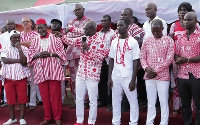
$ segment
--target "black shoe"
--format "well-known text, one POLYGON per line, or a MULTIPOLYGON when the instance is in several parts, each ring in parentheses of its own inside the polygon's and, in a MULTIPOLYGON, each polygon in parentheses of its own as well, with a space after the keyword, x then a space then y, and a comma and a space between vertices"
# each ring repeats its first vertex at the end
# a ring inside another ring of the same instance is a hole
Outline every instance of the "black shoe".
POLYGON ((99 107, 97 108, 108 106, 106 105, 108 104, 99 102, 97 107, 99 107))
POLYGON ((38 101, 37 104, 38 105, 42 105, 44 103, 42 101, 38 101))

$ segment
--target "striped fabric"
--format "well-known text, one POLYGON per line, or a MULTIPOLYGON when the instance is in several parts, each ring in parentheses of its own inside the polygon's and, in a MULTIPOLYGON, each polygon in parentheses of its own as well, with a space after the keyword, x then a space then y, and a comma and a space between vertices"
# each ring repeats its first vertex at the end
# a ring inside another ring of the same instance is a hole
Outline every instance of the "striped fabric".
POLYGON ((33 65, 34 67, 33 71, 34 73, 34 80, 35 84, 38 84, 43 82, 47 80, 56 80, 60 81, 65 80, 65 79, 62 67, 63 64, 66 63, 67 59, 64 51, 64 47, 63 44, 60 39, 55 37, 54 35, 50 34, 48 38, 44 38, 44 39, 48 39, 50 43, 48 49, 47 47, 47 51, 53 53, 57 53, 60 58, 61 59, 53 57, 41 58, 37 59, 32 62, 30 61, 34 58, 32 57, 38 53, 43 52, 43 50, 40 44, 41 40, 41 39, 39 36, 34 38, 29 48, 28 58, 27 61, 28 61, 28 65, 33 65))
MULTIPOLYGON (((16 63, 12 64, 3 64, 2 67, 2 74, 3 78, 11 80, 21 80, 25 78, 28 78, 30 76, 30 72, 28 67, 24 67, 19 63, 16 63)), ((3 49, 2 54, 1 52, 1 57, 16 59, 20 59, 19 53, 17 48, 14 47, 10 45, 4 48, 3 49)), ((28 54, 28 48, 24 47, 25 46, 22 46, 22 50, 26 57, 28 54)))
MULTIPOLYGON (((84 34, 84 30, 83 29, 86 23, 91 20, 91 19, 84 16, 81 20, 79 20, 76 18, 69 21, 68 26, 68 27, 72 29, 71 30, 68 34, 67 32, 67 35, 69 38, 74 38, 82 36, 84 34)), ((67 52, 67 58, 68 60, 72 60, 75 59, 80 58, 81 49, 80 47, 76 47, 68 46, 67 50, 66 54, 67 52)))
POLYGON ((31 42, 32 39, 38 35, 38 33, 36 31, 32 30, 32 31, 26 34, 25 32, 21 32, 20 34, 20 38, 21 36, 20 42, 31 42))

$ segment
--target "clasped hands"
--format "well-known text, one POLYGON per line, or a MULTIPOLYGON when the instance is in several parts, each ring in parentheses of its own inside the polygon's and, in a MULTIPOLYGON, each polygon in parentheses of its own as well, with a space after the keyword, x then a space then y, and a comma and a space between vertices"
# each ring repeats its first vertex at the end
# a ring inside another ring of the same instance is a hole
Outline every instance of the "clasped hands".
POLYGON ((150 79, 154 78, 158 75, 157 74, 152 68, 148 67, 144 70, 147 72, 147 73, 146 77, 150 79))

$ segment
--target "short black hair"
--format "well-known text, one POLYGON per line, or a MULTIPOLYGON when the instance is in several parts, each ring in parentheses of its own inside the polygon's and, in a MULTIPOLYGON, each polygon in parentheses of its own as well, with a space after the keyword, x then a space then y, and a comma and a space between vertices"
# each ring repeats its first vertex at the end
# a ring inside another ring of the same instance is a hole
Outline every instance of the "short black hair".
POLYGON ((111 17, 108 15, 104 15, 103 18, 108 18, 108 19, 111 23, 111 17))
POLYGON ((122 20, 120 21, 124 21, 125 24, 128 28, 129 25, 129 21, 125 19, 122 18, 118 21, 122 20))
POLYGON ((182 7, 184 7, 188 12, 195 11, 192 9, 192 5, 191 4, 187 2, 184 2, 180 4, 178 8, 178 14, 182 7))
POLYGON ((158 26, 163 27, 163 24, 161 20, 159 19, 156 19, 152 20, 151 26, 158 26))
POLYGON ((52 19, 50 23, 54 22, 58 22, 62 27, 62 22, 58 19, 52 19))

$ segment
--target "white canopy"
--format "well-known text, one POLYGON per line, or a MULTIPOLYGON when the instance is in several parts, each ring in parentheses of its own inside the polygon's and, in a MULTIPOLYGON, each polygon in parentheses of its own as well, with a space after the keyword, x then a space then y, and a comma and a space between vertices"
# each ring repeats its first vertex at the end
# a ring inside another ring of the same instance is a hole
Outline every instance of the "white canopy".
MULTIPOLYGON (((90 18, 91 18, 99 24, 103 15, 110 15, 112 19, 112 22, 116 22, 120 19, 121 11, 125 8, 132 8, 134 13, 133 15, 137 17, 140 23, 144 23, 147 19, 146 15, 145 14, 145 7, 147 3, 152 2, 156 3, 157 7, 158 7, 157 14, 160 18, 164 19, 167 23, 171 23, 176 20, 178 19, 178 14, 177 10, 180 3, 185 2, 182 0, 131 0, 129 1, 99 1, 81 2, 85 9, 85 15, 90 18)), ((45 18, 47 22, 50 26, 50 23, 51 19, 55 18, 60 19, 63 23, 63 27, 67 27, 66 26, 69 20, 75 18, 75 16, 73 12, 73 8, 75 3, 69 3, 71 4, 51 5, 47 5, 16 10, 3 12, 0 13, 0 27, 3 27, 5 24, 7 19, 14 19, 17 24, 21 24, 21 19, 24 17, 29 17, 35 21, 40 18, 45 18)), ((198 19, 200 19, 200 1, 198 0, 185 0, 188 2, 192 5, 198 16, 198 19)))

